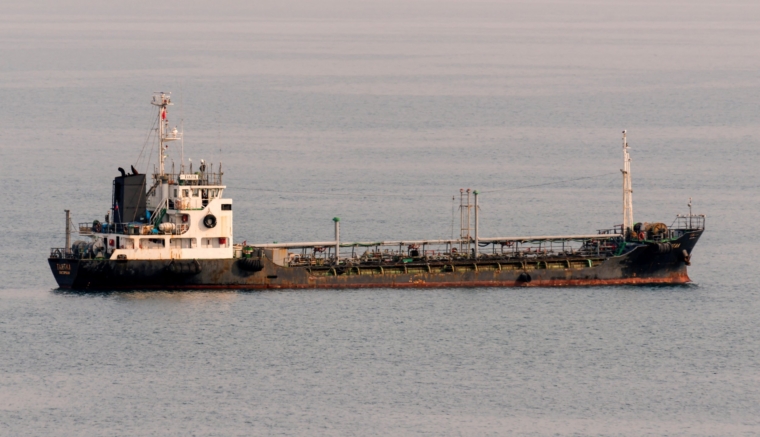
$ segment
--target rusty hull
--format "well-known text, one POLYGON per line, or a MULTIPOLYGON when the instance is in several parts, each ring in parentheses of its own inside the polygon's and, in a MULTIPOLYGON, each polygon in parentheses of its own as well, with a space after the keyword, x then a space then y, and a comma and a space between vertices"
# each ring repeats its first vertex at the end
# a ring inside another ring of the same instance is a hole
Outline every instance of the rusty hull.
POLYGON ((251 271, 244 268, 240 259, 196 260, 171 261, 157 260, 85 260, 49 258, 49 264, 60 288, 82 290, 150 289, 171 290, 210 289, 335 289, 358 288, 437 288, 460 287, 558 287, 608 285, 683 284, 689 282, 685 261, 681 254, 683 248, 690 254, 702 231, 689 231, 678 240, 679 249, 664 254, 642 245, 621 256, 529 258, 515 259, 484 258, 434 262, 421 259, 405 264, 390 264, 312 267, 281 267, 266 258, 261 258, 261 271, 251 271))

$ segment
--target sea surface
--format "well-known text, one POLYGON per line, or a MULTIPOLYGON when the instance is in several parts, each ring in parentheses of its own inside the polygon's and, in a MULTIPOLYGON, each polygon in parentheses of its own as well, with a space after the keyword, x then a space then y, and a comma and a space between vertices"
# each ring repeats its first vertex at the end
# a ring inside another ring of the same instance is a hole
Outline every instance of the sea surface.
POLYGON ((760 3, 747 1, 328 1, 104 2, 67 0, 2 3, 0 15, 0 436, 213 436, 254 435, 407 436, 438 435, 699 436, 760 434, 760 61, 760 3), (156 111, 149 103, 153 91, 173 92, 169 120, 185 131, 184 149, 172 145, 168 166, 179 167, 182 158, 222 164, 227 197, 234 198, 235 242, 330 240, 333 217, 340 216, 343 241, 451 237, 460 187, 481 190, 481 236, 549 235, 592 232, 622 222, 621 133, 627 128, 632 157, 634 220, 670 222, 692 202, 694 212, 707 216, 707 230, 693 252, 689 286, 501 289, 74 293, 58 290, 45 260, 50 248, 64 245, 64 209, 72 209, 74 223, 104 218, 111 200, 111 182, 120 167, 151 171, 158 153, 147 139, 156 111))

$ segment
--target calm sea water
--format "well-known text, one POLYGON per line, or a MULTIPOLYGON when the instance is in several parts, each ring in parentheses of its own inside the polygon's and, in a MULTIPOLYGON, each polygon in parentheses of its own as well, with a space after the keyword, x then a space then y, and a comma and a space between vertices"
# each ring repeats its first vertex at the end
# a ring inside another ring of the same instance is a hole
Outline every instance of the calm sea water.
POLYGON ((384 2, 215 2, 214 7, 173 2, 130 2, 118 7, 83 1, 0 5, 0 303, 0 435, 755 435, 760 433, 760 284, 758 276, 760 119, 760 7, 751 2, 384 2), (671 222, 692 196, 695 212, 707 214, 708 228, 693 255, 691 286, 556 289, 396 290, 76 294, 58 291, 46 263, 48 248, 63 245, 63 209, 72 209, 75 222, 103 218, 117 166, 150 169, 156 160, 143 146, 152 122, 151 92, 173 91, 172 123, 185 124, 185 157, 223 163, 227 193, 235 202, 235 241, 255 242, 330 239, 333 216, 341 216, 344 240, 450 237, 452 228, 452 196, 467 187, 481 190, 483 236, 593 232, 621 221, 620 132, 627 128, 632 149, 635 220, 671 222))

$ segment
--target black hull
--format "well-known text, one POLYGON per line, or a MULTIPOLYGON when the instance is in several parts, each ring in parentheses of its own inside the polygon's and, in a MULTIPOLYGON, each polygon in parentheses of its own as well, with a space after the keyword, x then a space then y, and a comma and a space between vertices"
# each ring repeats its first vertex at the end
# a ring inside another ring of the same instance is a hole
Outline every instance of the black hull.
POLYGON ((643 245, 621 256, 596 257, 508 258, 482 258, 477 261, 464 259, 452 261, 417 261, 406 264, 391 264, 321 267, 281 267, 264 258, 254 266, 239 259, 186 260, 88 260, 49 258, 49 264, 60 288, 80 290, 154 289, 167 290, 211 289, 286 289, 397 288, 492 287, 531 286, 550 287, 637 284, 682 284, 690 282, 686 268, 688 260, 682 253, 691 253, 703 231, 689 231, 673 243, 673 250, 660 254, 655 245, 643 245))

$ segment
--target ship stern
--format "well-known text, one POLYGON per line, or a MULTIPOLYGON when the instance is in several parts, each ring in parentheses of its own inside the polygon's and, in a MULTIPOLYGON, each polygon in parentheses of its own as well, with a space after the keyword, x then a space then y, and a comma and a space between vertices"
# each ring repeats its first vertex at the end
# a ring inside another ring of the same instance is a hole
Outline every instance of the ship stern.
POLYGON ((74 257, 72 251, 59 248, 53 248, 48 259, 48 263, 59 288, 65 289, 69 289, 73 288, 80 264, 80 260, 74 257))

